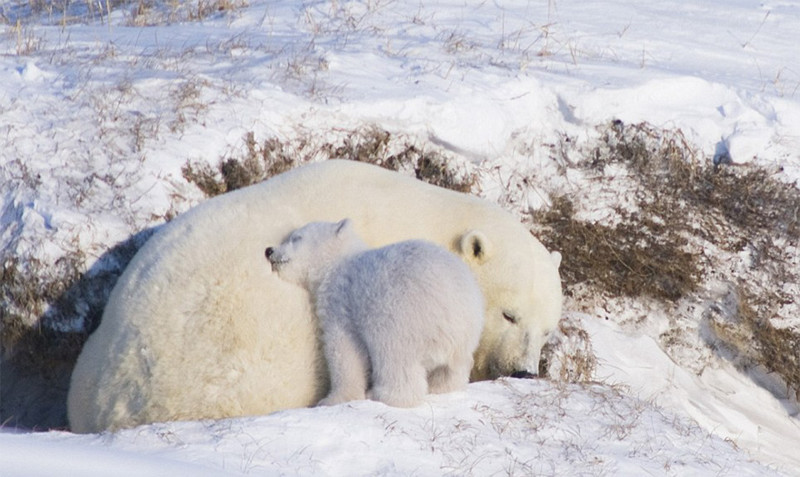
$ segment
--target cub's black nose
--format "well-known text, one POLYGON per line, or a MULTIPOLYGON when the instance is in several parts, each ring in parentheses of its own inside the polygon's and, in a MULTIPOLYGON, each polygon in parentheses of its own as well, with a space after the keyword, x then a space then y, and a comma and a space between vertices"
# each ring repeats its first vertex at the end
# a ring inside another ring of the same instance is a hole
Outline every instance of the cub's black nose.
POLYGON ((265 251, 265 255, 268 260, 274 252, 274 249, 271 247, 267 247, 265 251))
POLYGON ((512 379, 513 378, 524 379, 530 379, 535 378, 538 376, 527 371, 517 371, 511 374, 512 379))

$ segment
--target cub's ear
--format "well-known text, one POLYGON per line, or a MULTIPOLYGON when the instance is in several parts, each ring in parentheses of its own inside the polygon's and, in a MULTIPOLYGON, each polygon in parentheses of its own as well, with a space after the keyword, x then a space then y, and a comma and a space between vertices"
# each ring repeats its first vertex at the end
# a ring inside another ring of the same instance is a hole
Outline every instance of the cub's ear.
POLYGON ((557 251, 553 251, 552 253, 551 251, 551 259, 557 269, 560 268, 560 265, 562 261, 562 255, 561 253, 557 251))
POLYGON ((347 218, 344 219, 337 223, 336 232, 336 236, 340 236, 343 232, 352 228, 352 223, 351 219, 347 218))
POLYGON ((482 263, 492 256, 492 245, 490 241, 482 232, 476 230, 472 230, 465 233, 461 238, 459 242, 459 250, 462 256, 469 262, 482 263))

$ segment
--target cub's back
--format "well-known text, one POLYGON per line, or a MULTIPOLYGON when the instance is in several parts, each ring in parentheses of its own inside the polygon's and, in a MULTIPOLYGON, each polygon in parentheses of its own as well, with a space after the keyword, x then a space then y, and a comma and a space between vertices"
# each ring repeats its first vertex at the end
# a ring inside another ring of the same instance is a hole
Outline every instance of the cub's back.
POLYGON ((345 305, 340 300, 346 300, 350 315, 369 315, 372 321, 379 315, 390 316, 407 313, 482 315, 483 307, 483 297, 476 280, 468 266, 459 258, 442 247, 423 240, 410 240, 362 252, 346 260, 334 270, 321 291, 321 295, 345 305))

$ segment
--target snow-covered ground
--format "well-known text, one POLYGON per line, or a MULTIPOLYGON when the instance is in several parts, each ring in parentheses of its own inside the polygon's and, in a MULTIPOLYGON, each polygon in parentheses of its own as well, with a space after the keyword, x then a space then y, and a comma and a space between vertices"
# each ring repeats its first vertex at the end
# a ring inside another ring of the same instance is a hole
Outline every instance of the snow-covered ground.
POLYGON ((555 386, 542 380, 506 380, 471 384, 466 392, 431 397, 426 405, 413 409, 399 409, 366 400, 338 406, 287 411, 264 417, 217 421, 157 424, 111 434, 81 436, 53 432, 34 436, 1 434, 3 475, 67 475, 67 469, 77 475, 226 475, 234 474, 279 475, 623 475, 781 475, 775 471, 753 461, 728 442, 711 435, 695 423, 606 386, 555 386))
MULTIPOLYGON (((545 1, 491 2, 385 0, 200 2, 230 9, 201 11, 198 2, 72 2, 66 11, 52 3, 11 0, 0 4, 0 247, 5 265, 11 256, 57 269, 60 258, 79 250, 87 269, 113 245, 198 203, 204 196, 180 171, 187 161, 216 163, 245 151, 245 135, 305 145, 341 141, 351 131, 377 126, 408 142, 441 151, 479 175, 479 193, 524 218, 530 210, 546 208, 552 193, 584 194, 585 215, 600 217, 620 199, 606 189, 601 195, 587 177, 570 173, 551 155, 555 144, 588 144, 599 136, 598 127, 614 119, 680 131, 706 158, 760 165, 786 184, 800 180, 800 3, 791 1, 545 1)), ((572 319, 587 331, 598 362, 593 385, 514 380, 472 384, 464 393, 435 397, 420 409, 400 410, 363 402, 327 409, 294 410, 263 417, 214 422, 158 424, 112 434, 78 436, 63 432, 32 433, 0 432, 2 475, 142 473, 169 473, 501 475, 559 474, 800 475, 800 425, 796 397, 764 386, 702 346, 670 351, 658 337, 670 326, 694 316, 685 305, 651 316, 652 303, 598 299, 591 304, 568 301, 572 319)), ((799 305, 787 304, 774 323, 788 329, 800 329, 799 305)), ((81 329, 87 311, 75 309, 72 326, 81 329)), ((797 283, 785 283, 788 296, 800 295, 797 283)))

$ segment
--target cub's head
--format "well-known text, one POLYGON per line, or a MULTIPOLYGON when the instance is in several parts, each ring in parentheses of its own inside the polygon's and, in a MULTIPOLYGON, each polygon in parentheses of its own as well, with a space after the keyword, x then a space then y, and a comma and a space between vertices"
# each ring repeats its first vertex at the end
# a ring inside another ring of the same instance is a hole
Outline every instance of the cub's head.
POLYGON ((325 270, 346 256, 366 247, 358 236, 350 219, 345 219, 339 222, 313 222, 293 231, 279 246, 266 248, 265 254, 273 270, 283 279, 292 283, 307 287, 311 286, 320 279, 325 270))
POLYGON ((563 299, 559 271, 561 256, 558 252, 550 253, 531 235, 504 235, 500 244, 498 240, 493 241, 482 232, 472 230, 458 238, 455 247, 473 271, 485 295, 485 324, 478 349, 475 353, 475 362, 471 377, 472 381, 492 379, 502 376, 528 377, 537 374, 541 350, 551 332, 556 328, 560 319, 563 299))

